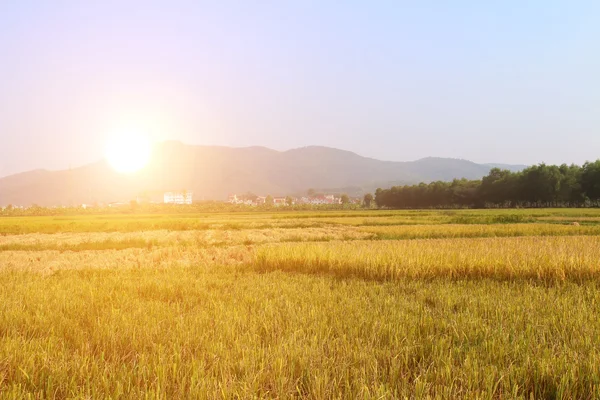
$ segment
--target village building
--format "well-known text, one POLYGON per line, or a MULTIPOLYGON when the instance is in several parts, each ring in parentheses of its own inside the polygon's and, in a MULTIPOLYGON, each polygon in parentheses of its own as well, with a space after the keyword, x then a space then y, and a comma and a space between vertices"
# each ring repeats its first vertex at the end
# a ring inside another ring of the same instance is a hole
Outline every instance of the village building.
POLYGON ((283 206, 287 205, 286 198, 287 197, 274 197, 273 199, 273 203, 275 206, 279 206, 283 205, 283 206))
POLYGON ((178 192, 168 192, 164 193, 164 204, 179 204, 181 205, 186 204, 191 205, 193 200, 193 193, 190 191, 182 191, 178 192))

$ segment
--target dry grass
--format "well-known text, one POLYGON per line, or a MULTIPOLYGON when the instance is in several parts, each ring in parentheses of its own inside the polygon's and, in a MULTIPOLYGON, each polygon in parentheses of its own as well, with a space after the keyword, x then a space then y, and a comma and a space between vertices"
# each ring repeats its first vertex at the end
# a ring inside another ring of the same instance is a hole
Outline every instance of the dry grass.
POLYGON ((600 322, 597 313, 600 297, 597 284, 546 287, 513 282, 499 284, 492 281, 432 281, 408 280, 384 283, 355 279, 333 280, 324 276, 277 273, 260 274, 188 268, 66 271, 50 276, 25 273, 0 274, 0 397, 109 398, 334 398, 530 398, 595 398, 598 394, 600 322))
POLYGON ((225 398, 383 399, 388 398, 521 398, 591 399, 600 397, 600 261, 600 231, 593 225, 572 226, 546 223, 511 224, 506 221, 546 218, 598 218, 599 210, 512 210, 508 211, 425 211, 274 214, 136 217, 0 220, 0 289, 0 398, 225 398), (448 224, 457 220, 470 224, 448 224))
POLYGON ((423 239, 446 238, 464 238, 497 237, 538 236, 579 236, 583 235, 592 236, 600 235, 600 225, 588 226, 581 226, 534 223, 530 224, 507 224, 485 225, 478 224, 462 225, 449 224, 437 225, 399 226, 382 226, 360 227, 361 231, 375 234, 378 239, 423 239))
POLYGON ((50 274, 66 270, 94 270, 98 269, 119 270, 135 270, 162 269, 174 267, 191 266, 198 268, 204 268, 217 265, 224 266, 250 262, 253 256, 253 248, 249 246, 233 246, 231 247, 201 248, 197 249, 176 247, 167 247, 151 249, 141 249, 133 248, 122 250, 82 251, 75 252, 50 250, 38 251, 6 251, 0 252, 0 272, 14 272, 23 271, 50 274))
POLYGON ((438 240, 339 242, 332 243, 288 244, 261 247, 256 254, 255 268, 262 271, 282 270, 292 272, 332 274, 338 276, 355 276, 365 279, 377 280, 450 278, 457 279, 527 280, 549 282, 569 280, 582 281, 600 278, 600 237, 538 237, 479 239, 442 239, 438 240))
POLYGON ((358 240, 372 238, 375 234, 361 231, 353 227, 327 227, 325 228, 256 229, 232 230, 169 231, 165 230, 130 232, 86 232, 82 233, 30 234, 0 236, 0 250, 29 250, 37 251, 48 250, 73 251, 96 250, 108 250, 132 248, 173 247, 204 247, 227 246, 285 242, 291 242, 345 240, 358 240))

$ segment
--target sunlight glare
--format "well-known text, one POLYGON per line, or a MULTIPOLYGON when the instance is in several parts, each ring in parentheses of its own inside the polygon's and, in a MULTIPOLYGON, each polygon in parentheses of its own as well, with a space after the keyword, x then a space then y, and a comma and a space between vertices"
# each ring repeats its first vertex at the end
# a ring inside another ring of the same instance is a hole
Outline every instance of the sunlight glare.
POLYGON ((150 159, 152 147, 149 138, 140 133, 127 132, 129 133, 121 133, 112 137, 107 143, 105 155, 110 166, 119 173, 133 173, 138 171, 147 165, 150 159))

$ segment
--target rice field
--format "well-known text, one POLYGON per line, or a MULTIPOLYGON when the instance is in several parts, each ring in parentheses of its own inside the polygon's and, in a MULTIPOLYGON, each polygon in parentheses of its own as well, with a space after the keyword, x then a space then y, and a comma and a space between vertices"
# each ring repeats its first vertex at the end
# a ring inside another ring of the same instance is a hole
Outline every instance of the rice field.
POLYGON ((539 209, 535 210, 358 211, 145 215, 106 215, 0 218, 0 398, 157 398, 242 399, 251 398, 364 399, 441 398, 505 398, 592 399, 600 397, 600 209, 539 209))

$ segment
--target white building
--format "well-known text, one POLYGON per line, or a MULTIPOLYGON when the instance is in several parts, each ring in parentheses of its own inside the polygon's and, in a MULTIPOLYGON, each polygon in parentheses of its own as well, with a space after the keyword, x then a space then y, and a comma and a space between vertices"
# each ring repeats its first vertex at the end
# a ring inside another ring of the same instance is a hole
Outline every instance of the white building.
POLYGON ((335 204, 341 204, 341 198, 334 195, 321 195, 317 196, 300 197, 299 201, 301 203, 314 205, 335 204))
POLYGON ((164 204, 192 204, 193 193, 190 191, 183 191, 179 192, 166 192, 164 195, 164 204))

